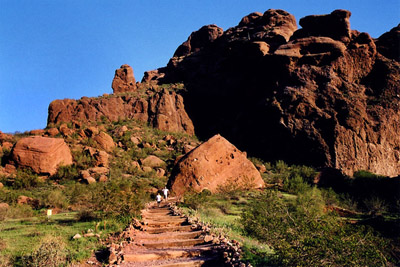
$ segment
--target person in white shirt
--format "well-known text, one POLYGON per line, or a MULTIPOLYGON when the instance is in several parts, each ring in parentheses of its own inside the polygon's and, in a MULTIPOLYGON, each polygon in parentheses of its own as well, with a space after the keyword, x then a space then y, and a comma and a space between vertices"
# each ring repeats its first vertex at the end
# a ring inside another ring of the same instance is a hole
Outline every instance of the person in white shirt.
POLYGON ((160 207, 161 200, 162 198, 160 194, 158 193, 156 197, 156 199, 158 207, 160 207))
POLYGON ((164 195, 165 200, 169 199, 168 198, 168 192, 169 190, 165 187, 166 188, 162 189, 162 191, 164 195))

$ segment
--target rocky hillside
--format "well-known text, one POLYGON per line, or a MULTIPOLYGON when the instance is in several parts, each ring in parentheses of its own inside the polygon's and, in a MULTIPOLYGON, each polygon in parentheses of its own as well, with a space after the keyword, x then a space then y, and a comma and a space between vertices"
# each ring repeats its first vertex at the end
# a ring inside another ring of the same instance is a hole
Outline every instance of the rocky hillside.
POLYGON ((330 14, 308 16, 300 19, 298 28, 295 17, 286 11, 269 9, 264 14, 256 12, 243 17, 237 26, 224 30, 215 25, 207 25, 194 32, 179 46, 166 67, 146 72, 141 83, 136 82, 132 69, 126 64, 116 71, 112 85, 114 94, 97 98, 67 99, 54 101, 49 105, 48 125, 71 121, 92 122, 100 120, 136 119, 162 130, 195 134, 205 140, 218 133, 225 137, 239 148, 267 161, 283 160, 292 164, 301 164, 338 169, 349 176, 358 170, 367 170, 381 175, 395 176, 400 173, 400 141, 395 133, 400 129, 399 101, 400 97, 400 25, 376 39, 371 38, 368 33, 361 33, 350 28, 350 11, 336 10, 330 14))
POLYGON ((400 114, 399 110, 400 90, 399 25, 375 40, 367 33, 361 33, 350 28, 350 11, 336 10, 330 14, 309 16, 300 19, 298 28, 294 16, 282 10, 267 10, 264 14, 256 12, 242 18, 238 25, 225 31, 215 25, 205 26, 191 34, 187 40, 178 48, 166 67, 145 73, 143 82, 156 81, 160 84, 183 82, 187 90, 183 94, 187 112, 194 124, 198 136, 205 139, 219 132, 241 149, 270 161, 281 159, 293 163, 336 168, 349 175, 361 169, 384 175, 395 176, 400 173, 400 140, 396 134, 400 128, 400 114))
MULTIPOLYGON (((135 87, 131 85, 124 88, 128 91, 121 91, 131 93, 106 95, 101 97, 93 98, 83 97, 79 100, 66 99, 53 101, 49 106, 48 125, 56 124, 64 122, 94 122, 104 120, 115 121, 129 119, 133 119, 145 122, 158 129, 166 131, 186 133, 192 135, 194 134, 194 128, 192 123, 185 110, 182 96, 174 91, 179 89, 174 86, 170 86, 170 90, 158 86, 142 85, 138 89, 134 83, 135 87)), ((122 86, 119 83, 115 92, 119 92, 122 86)), ((113 85, 117 84, 116 80, 114 78, 113 85)), ((124 65, 120 69, 127 69, 124 65)), ((132 71, 131 67, 127 68, 132 71)))

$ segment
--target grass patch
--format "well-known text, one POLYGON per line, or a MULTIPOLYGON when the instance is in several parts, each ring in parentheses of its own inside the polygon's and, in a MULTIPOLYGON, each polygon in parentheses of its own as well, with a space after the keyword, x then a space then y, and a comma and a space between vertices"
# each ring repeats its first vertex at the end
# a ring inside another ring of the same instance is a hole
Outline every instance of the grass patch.
POLYGON ((51 237, 57 238, 64 244, 63 251, 65 255, 65 263, 78 262, 89 257, 93 252, 101 247, 100 239, 104 240, 109 234, 118 231, 122 231, 125 225, 123 222, 114 219, 110 219, 101 221, 95 220, 82 222, 77 219, 77 212, 69 212, 54 215, 48 220, 45 215, 30 218, 20 219, 7 219, 0 224, 0 238, 2 248, 0 252, 0 257, 11 259, 14 266, 23 266, 25 260, 34 253, 46 238, 51 237), (73 241, 72 237, 78 233, 82 235, 87 232, 90 228, 96 233, 100 235, 100 238, 94 237, 83 237, 73 241))

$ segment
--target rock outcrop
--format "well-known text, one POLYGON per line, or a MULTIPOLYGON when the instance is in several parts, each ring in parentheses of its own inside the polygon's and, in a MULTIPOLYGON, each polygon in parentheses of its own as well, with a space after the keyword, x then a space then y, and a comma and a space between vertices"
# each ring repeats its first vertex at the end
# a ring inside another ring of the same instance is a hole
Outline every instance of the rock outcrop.
POLYGON ((367 34, 350 29, 350 11, 336 10, 326 15, 308 16, 300 20, 301 29, 297 30, 296 21, 292 15, 282 10, 267 10, 264 14, 252 13, 242 19, 239 24, 210 39, 209 43, 203 43, 196 48, 194 54, 187 43, 205 29, 192 33, 188 40, 182 44, 183 48, 171 58, 167 66, 158 70, 159 83, 184 83, 187 90, 184 95, 186 109, 196 128, 196 134, 202 138, 207 138, 219 132, 240 148, 269 161, 281 159, 289 163, 335 168, 350 176, 357 170, 366 170, 383 175, 396 176, 400 173, 400 139, 395 135, 400 129, 400 65, 398 61, 398 27, 383 35, 376 42, 367 34))
POLYGON ((224 187, 248 189, 255 188, 261 188, 265 185, 260 174, 252 163, 246 157, 246 153, 240 151, 233 145, 220 135, 216 135, 187 154, 177 163, 172 172, 172 176, 168 182, 168 187, 177 195, 182 195, 188 191, 200 192, 205 189, 215 192, 224 187))
POLYGON ((379 37, 376 43, 377 49, 382 55, 390 59, 393 59, 399 62, 400 62, 400 24, 399 24, 388 32, 379 37))
POLYGON ((72 164, 72 156, 69 148, 62 138, 54 138, 33 136, 20 139, 16 144, 12 151, 12 159, 18 167, 31 168, 35 173, 52 175, 56 173, 58 166, 62 165, 66 166, 72 164))
POLYGON ((115 71, 115 76, 112 82, 112 88, 114 93, 132 92, 136 90, 136 83, 132 67, 126 64, 125 64, 115 71))
POLYGON ((111 121, 117 121, 120 119, 134 119, 148 123, 156 128, 167 131, 187 133, 191 135, 194 134, 194 127, 192 122, 185 110, 182 97, 175 92, 162 89, 155 91, 147 90, 144 94, 130 95, 115 95, 97 98, 92 98, 84 97, 79 100, 66 99, 52 101, 49 107, 48 124, 74 121, 87 122, 92 122, 104 119, 111 121))

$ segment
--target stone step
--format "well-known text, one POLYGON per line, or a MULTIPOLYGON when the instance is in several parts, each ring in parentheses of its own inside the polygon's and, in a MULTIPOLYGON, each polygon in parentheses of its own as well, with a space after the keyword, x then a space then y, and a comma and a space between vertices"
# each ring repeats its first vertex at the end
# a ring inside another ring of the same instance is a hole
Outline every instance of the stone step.
POLYGON ((201 231, 193 231, 191 232, 175 232, 169 233, 163 234, 165 233, 155 234, 149 234, 137 235, 136 237, 140 239, 152 240, 156 240, 175 239, 193 239, 200 236, 203 232, 201 231))
POLYGON ((223 266, 223 264, 222 263, 218 263, 215 257, 192 257, 194 258, 189 258, 179 261, 171 263, 165 263, 157 264, 156 262, 152 263, 151 267, 152 266, 167 267, 200 267, 200 266, 204 267, 206 266, 211 267, 211 266, 215 267, 219 266, 223 266))
POLYGON ((183 218, 182 220, 182 218, 179 220, 173 220, 155 221, 146 220, 145 219, 144 224, 150 227, 157 227, 170 226, 178 226, 183 224, 187 222, 187 219, 183 218))
POLYGON ((157 220, 169 220, 173 219, 177 220, 179 219, 183 219, 184 217, 172 215, 173 214, 161 215, 146 214, 142 214, 142 218, 144 219, 157 220))
POLYGON ((186 258, 199 256, 211 251, 213 247, 207 246, 209 247, 205 247, 190 249, 184 249, 170 250, 172 249, 163 250, 151 251, 139 253, 127 254, 124 255, 124 262, 140 262, 151 261, 171 259, 186 258))
POLYGON ((200 238, 196 238, 198 239, 194 239, 174 240, 167 240, 169 241, 163 240, 166 242, 146 242, 142 243, 143 246, 147 248, 161 248, 178 247, 182 247, 193 246, 204 243, 204 239, 200 238))
POLYGON ((186 231, 184 232, 190 231, 192 230, 191 225, 186 225, 182 226, 178 226, 160 227, 145 227, 145 232, 153 234, 156 234, 168 232, 174 232, 181 231, 179 232, 186 231))

